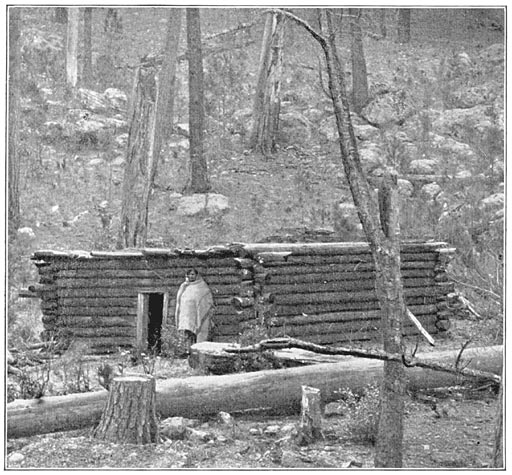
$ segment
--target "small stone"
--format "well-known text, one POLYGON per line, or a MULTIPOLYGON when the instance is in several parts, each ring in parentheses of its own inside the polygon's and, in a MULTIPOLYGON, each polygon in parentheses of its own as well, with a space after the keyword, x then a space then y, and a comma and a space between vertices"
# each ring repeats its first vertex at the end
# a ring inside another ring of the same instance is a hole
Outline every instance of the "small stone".
POLYGON ((284 433, 290 433, 296 430, 296 425, 292 423, 288 423, 290 424, 287 424, 282 427, 281 428, 281 432, 284 433))
POLYGON ((267 435, 275 435, 279 432, 280 428, 278 425, 270 425, 272 426, 267 426, 264 431, 264 434, 267 435))
POLYGON ((186 435, 187 427, 186 420, 181 417, 173 417, 166 419, 162 422, 160 432, 163 437, 168 438, 174 440, 179 440, 184 439, 186 435))
POLYGON ((11 463, 18 463, 22 462, 25 458, 25 457, 22 453, 18 452, 12 452, 8 457, 8 462, 11 463))
POLYGON ((219 415, 219 417, 222 422, 223 423, 227 425, 231 425, 235 422, 234 421, 233 417, 229 413, 221 411, 218 415, 219 415))
POLYGON ((261 430, 257 428, 250 428, 249 431, 250 434, 253 435, 261 435, 261 430))
POLYGON ((221 435, 220 435, 218 436, 217 437, 217 441, 221 443, 223 443, 227 442, 228 439, 225 437, 221 435))
POLYGON ((194 429, 189 428, 188 431, 189 437, 192 439, 198 440, 203 442, 207 442, 213 438, 211 434, 208 432, 200 430, 194 429))

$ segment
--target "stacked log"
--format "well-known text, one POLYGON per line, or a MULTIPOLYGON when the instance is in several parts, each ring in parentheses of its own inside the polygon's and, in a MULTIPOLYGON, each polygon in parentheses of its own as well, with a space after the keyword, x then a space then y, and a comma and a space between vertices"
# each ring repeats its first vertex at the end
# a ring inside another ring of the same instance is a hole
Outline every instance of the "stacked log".
MULTIPOLYGON (((267 322, 272 329, 271 336, 287 336, 300 338, 320 344, 333 344, 378 339, 380 335, 379 303, 374 289, 375 269, 368 246, 362 243, 337 243, 283 244, 247 244, 243 250, 257 262, 254 266, 255 281, 260 287, 260 297, 270 307, 267 312, 267 322)), ((439 304, 443 304, 453 287, 446 274, 446 266, 454 250, 448 249, 444 243, 408 243, 401 246, 401 265, 407 306, 430 334, 447 328, 446 321, 447 314, 440 312, 439 304)), ((416 327, 409 321, 404 323, 404 335, 413 335, 417 333, 416 327)))
MULTIPOLYGON (((286 243, 234 244, 202 250, 138 249, 115 252, 53 251, 40 251, 32 255, 40 275, 39 283, 28 288, 40 298, 46 336, 53 335, 86 342, 92 352, 114 351, 119 347, 133 347, 137 338, 137 321, 139 293, 167 293, 167 324, 173 325, 177 290, 184 280, 187 269, 196 268, 212 290, 215 303, 213 342, 240 342, 251 329, 264 329, 268 337, 286 335, 324 344, 332 344, 374 339, 379 337, 379 304, 374 289, 375 271, 371 254, 366 243, 286 243)), ((448 329, 453 305, 449 297, 455 288, 445 272, 453 250, 442 243, 404 243, 401 252, 405 296, 408 307, 430 334, 448 329)), ((408 323, 404 329, 405 335, 415 334, 416 328, 408 323)))
POLYGON ((226 340, 238 334, 240 314, 232 304, 232 295, 251 295, 247 279, 252 279, 252 274, 240 266, 233 252, 227 248, 214 248, 207 251, 145 249, 117 252, 66 253, 53 251, 41 251, 34 254, 40 273, 40 282, 38 287, 42 300, 43 321, 46 335, 55 334, 87 343, 92 352, 112 351, 118 347, 133 346, 136 336, 137 299, 140 292, 168 293, 168 324, 174 324, 174 318, 177 290, 184 280, 187 269, 196 268, 209 286, 214 297, 216 338, 226 340))

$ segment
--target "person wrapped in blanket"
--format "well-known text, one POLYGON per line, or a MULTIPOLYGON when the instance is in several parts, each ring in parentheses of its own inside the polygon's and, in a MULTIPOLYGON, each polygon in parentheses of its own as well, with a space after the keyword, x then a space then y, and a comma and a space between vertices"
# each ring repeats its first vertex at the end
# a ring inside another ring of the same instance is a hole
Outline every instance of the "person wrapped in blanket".
POLYGON ((206 283, 195 268, 187 269, 185 282, 181 284, 177 293, 175 317, 180 339, 180 349, 181 356, 186 356, 189 354, 191 345, 197 342, 207 341, 209 336, 212 315, 214 310, 213 294, 206 283))

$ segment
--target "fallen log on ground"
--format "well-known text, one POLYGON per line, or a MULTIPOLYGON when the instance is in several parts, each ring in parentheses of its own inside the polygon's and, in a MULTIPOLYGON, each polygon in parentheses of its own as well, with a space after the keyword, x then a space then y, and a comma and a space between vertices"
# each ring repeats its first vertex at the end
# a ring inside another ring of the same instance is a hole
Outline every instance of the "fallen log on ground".
MULTIPOLYGON (((350 387, 354 392, 372 383, 378 383, 382 374, 382 361, 350 358, 342 362, 321 364, 295 368, 216 376, 198 376, 157 382, 157 413, 163 418, 178 416, 193 418, 216 414, 220 411, 237 412, 252 410, 264 410, 276 414, 296 414, 300 408, 301 385, 310 385, 320 389, 323 403, 337 400, 341 387, 350 387)), ((50 397, 34 400, 18 400, 7 404, 7 437, 14 438, 59 431, 72 430, 95 425, 99 422, 108 393, 104 391, 89 393, 50 397)), ((406 369, 409 389, 444 387, 460 384, 468 378, 457 375, 414 367, 406 369)), ((498 374, 502 373, 502 346, 467 349, 462 358, 472 369, 498 374)), ((425 361, 447 364, 456 362, 459 349, 418 355, 425 361)))

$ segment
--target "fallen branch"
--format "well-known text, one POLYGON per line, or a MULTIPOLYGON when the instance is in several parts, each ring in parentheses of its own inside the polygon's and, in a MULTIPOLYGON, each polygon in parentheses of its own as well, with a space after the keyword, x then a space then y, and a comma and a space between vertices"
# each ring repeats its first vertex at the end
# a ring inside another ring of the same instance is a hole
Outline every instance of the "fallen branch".
POLYGON ((417 328, 418 330, 425 338, 431 346, 435 346, 435 342, 432 336, 427 332, 413 313, 412 313, 408 308, 406 312, 408 317, 417 328))
MULTIPOLYGON (((289 348, 298 348, 322 354, 354 356, 369 359, 375 359, 385 361, 399 361, 408 367, 417 367, 454 374, 481 379, 487 379, 499 384, 501 383, 501 377, 493 373, 466 368, 461 368, 419 360, 413 356, 408 357, 403 354, 391 354, 378 350, 368 350, 352 348, 334 347, 328 347, 292 338, 276 338, 261 341, 260 343, 240 348, 226 348, 224 351, 231 353, 246 353, 289 348)), ((460 363, 460 357, 464 347, 457 358, 457 363, 460 363)))

